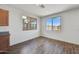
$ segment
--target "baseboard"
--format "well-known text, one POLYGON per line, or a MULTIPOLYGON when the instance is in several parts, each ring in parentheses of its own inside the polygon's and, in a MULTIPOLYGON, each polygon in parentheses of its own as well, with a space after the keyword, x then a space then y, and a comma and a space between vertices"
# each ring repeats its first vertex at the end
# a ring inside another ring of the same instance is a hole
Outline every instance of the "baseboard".
POLYGON ((74 46, 79 47, 79 45, 68 42, 63 41, 55 39, 54 39, 47 37, 43 36, 40 36, 33 38, 29 40, 16 44, 12 46, 11 45, 9 50, 13 48, 13 47, 18 45, 23 44, 31 40, 38 38, 47 38, 53 40, 57 42, 63 43, 63 45, 67 47, 70 46, 68 47, 72 46, 73 47, 74 46))
POLYGON ((65 41, 57 39, 54 39, 49 37, 43 36, 39 36, 42 37, 54 40, 61 42, 68 44, 79 46, 79 44, 77 44, 65 41))
POLYGON ((41 39, 45 38, 43 39, 47 38, 45 39, 49 40, 50 44, 52 42, 54 44, 58 44, 58 46, 63 47, 63 48, 66 54, 67 53, 74 53, 78 52, 79 54, 79 45, 78 45, 71 43, 63 41, 58 40, 56 39, 52 39, 47 37, 41 36, 34 38, 29 40, 27 41, 22 42, 18 44, 14 45, 10 47, 10 50, 14 49, 15 47, 25 45, 31 41, 32 42, 31 40, 38 39, 39 37, 39 39, 43 38, 41 39))

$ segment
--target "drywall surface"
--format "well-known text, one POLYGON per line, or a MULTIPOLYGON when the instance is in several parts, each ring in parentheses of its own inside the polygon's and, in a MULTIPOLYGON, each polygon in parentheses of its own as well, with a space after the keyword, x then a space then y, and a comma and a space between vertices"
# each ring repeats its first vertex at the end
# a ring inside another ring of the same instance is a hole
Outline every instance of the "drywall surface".
POLYGON ((39 18, 36 16, 32 14, 19 9, 12 7, 8 5, 0 5, 0 9, 4 9, 9 11, 9 26, 0 26, 0 32, 2 32, 9 31, 10 33, 10 45, 12 45, 20 43, 24 41, 26 41, 39 36, 41 34, 39 33, 40 29, 39 30, 40 26, 39 24, 40 24, 39 18), (37 22, 37 30, 35 30, 23 31, 23 23, 22 25, 23 22, 21 17, 23 16, 29 16, 36 17, 38 19, 37 22))
POLYGON ((68 11, 56 14, 48 16, 45 17, 41 19, 42 25, 41 34, 42 32, 41 36, 44 36, 50 38, 59 40, 72 43, 77 44, 79 44, 79 9, 74 9, 69 11, 68 11), (56 16, 61 16, 61 31, 59 32, 54 31, 52 30, 53 31, 46 30, 46 22, 47 18, 54 17, 56 16))

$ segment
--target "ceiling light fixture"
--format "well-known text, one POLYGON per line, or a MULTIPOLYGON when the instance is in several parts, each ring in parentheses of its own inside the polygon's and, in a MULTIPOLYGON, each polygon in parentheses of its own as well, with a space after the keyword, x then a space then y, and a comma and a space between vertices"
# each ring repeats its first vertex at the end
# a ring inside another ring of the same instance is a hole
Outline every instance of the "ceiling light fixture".
POLYGON ((45 5, 43 4, 37 4, 36 6, 43 8, 45 8, 45 5))

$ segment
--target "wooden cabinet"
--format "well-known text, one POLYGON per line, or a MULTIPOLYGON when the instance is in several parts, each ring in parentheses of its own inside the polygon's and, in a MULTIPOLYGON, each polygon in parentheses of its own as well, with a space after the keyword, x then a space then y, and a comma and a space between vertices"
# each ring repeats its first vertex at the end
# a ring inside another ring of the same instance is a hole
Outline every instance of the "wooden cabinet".
POLYGON ((8 15, 9 17, 8 12, 7 10, 0 9, 0 26, 8 26, 8 15))
POLYGON ((9 45, 9 35, 1 35, 0 38, 0 52, 4 52, 8 51, 9 45))

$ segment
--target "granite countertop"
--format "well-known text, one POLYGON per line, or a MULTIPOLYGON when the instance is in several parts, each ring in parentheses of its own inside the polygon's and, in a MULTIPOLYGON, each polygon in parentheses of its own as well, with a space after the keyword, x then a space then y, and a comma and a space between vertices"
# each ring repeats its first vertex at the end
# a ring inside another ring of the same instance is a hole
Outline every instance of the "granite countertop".
POLYGON ((0 32, 0 36, 9 35, 9 32, 0 32))

